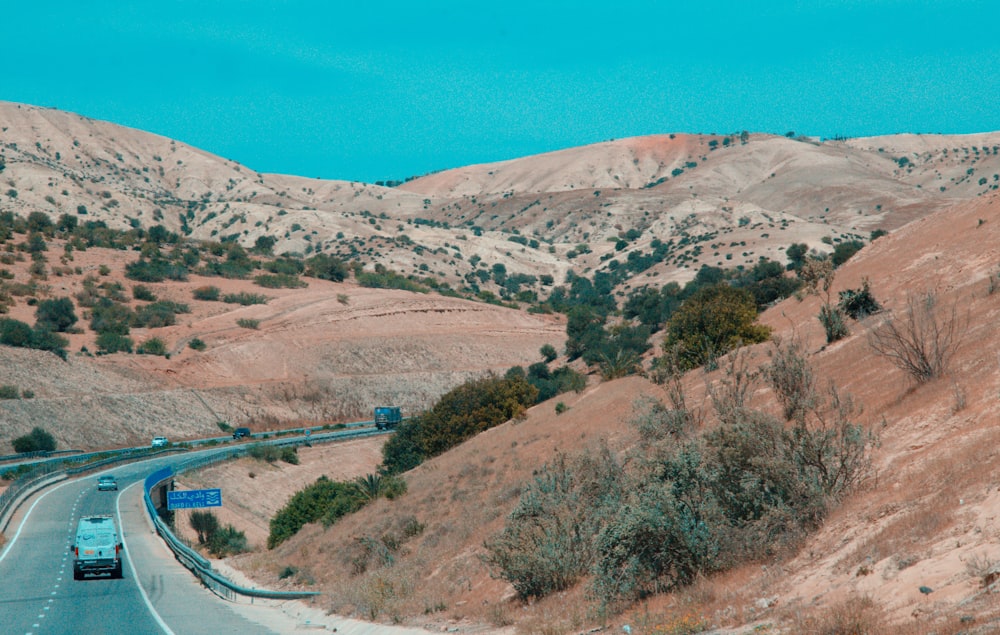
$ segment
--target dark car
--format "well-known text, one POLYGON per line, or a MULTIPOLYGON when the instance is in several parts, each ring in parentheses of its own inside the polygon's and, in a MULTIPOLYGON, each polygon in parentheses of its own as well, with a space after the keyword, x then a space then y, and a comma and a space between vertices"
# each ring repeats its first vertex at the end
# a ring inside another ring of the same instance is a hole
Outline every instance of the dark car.
POLYGON ((251 432, 249 428, 245 427, 239 427, 234 430, 232 437, 235 439, 247 438, 251 437, 251 432))

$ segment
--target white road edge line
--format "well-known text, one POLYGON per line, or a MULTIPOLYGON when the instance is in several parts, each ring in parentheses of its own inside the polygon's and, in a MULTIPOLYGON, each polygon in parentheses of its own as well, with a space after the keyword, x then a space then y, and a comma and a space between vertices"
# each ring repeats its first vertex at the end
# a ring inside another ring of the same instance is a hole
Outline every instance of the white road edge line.
POLYGON ((175 635, 153 606, 140 581, 131 556, 129 548, 125 539, 124 527, 121 516, 120 501, 123 494, 129 489, 137 484, 142 485, 144 481, 137 481, 119 492, 116 498, 116 510, 118 517, 118 523, 122 541, 126 551, 129 554, 127 559, 133 580, 137 587, 144 602, 155 620, 166 635, 175 635))
MULTIPOLYGON (((71 479, 48 489, 42 495, 38 497, 25 514, 21 521, 15 534, 0 553, 0 562, 3 561, 19 537, 33 510, 46 496, 62 487, 79 481, 81 479, 71 479)), ((166 635, 176 635, 163 620, 151 603, 142 585, 139 581, 131 556, 129 556, 128 561, 132 576, 142 598, 153 617, 166 635)), ((121 520, 120 499, 124 491, 137 484, 141 484, 145 481, 137 481, 118 493, 116 500, 116 509, 118 517, 118 527, 122 534, 123 545, 128 546, 125 542, 124 531, 121 520)))

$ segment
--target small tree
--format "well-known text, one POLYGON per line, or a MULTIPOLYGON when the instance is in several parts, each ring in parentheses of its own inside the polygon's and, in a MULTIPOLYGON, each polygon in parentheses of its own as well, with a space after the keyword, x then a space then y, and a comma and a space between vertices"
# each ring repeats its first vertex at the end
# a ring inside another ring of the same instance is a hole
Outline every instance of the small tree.
POLYGON ((838 306, 845 314, 856 320, 860 320, 870 315, 873 315, 882 311, 882 307, 871 292, 869 280, 864 277, 861 289, 847 289, 839 293, 840 300, 838 306))
POLYGON ((54 451, 56 448, 56 442, 52 435, 40 427, 34 427, 30 434, 13 439, 12 444, 15 452, 19 453, 45 451, 54 451))
POLYGON ((56 332, 66 332, 76 323, 78 319, 74 311, 74 306, 72 300, 66 297, 43 300, 38 303, 36 310, 36 327, 41 327, 56 332))
POLYGON ((673 314, 667 325, 667 336, 663 349, 669 350, 678 344, 681 348, 678 362, 682 371, 712 363, 727 352, 742 345, 766 341, 770 336, 770 328, 756 323, 756 304, 751 294, 747 290, 734 288, 724 282, 700 289, 683 303, 679 310, 673 314))
POLYGON ((818 318, 823 325, 828 344, 843 338, 849 334, 843 310, 831 302, 831 291, 835 275, 833 263, 829 260, 812 258, 808 260, 799 272, 799 276, 805 283, 809 293, 819 296, 824 300, 818 318))
POLYGON ((960 343, 966 326, 965 320, 959 318, 955 304, 948 309, 940 307, 934 292, 908 297, 906 308, 901 317, 889 316, 882 325, 871 332, 868 340, 870 347, 921 384, 943 374, 960 343))
POLYGON ((541 347, 540 352, 545 362, 548 363, 554 360, 558 357, 557 351, 553 345, 549 344, 546 344, 541 347))
POLYGON ((785 420, 804 424, 806 414, 817 405, 817 394, 813 372, 805 356, 804 348, 801 343, 794 339, 784 343, 776 338, 771 363, 763 366, 763 374, 782 407, 785 420))
POLYGON ((219 522, 217 517, 210 511, 192 511, 189 521, 191 526, 197 533, 199 544, 206 544, 211 542, 219 527, 219 522))

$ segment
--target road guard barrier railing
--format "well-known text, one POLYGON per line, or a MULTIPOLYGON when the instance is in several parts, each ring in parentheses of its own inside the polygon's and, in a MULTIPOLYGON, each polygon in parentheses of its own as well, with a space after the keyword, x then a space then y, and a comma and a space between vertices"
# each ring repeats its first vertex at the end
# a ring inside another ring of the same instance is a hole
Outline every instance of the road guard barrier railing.
MULTIPOLYGON (((152 490, 183 472, 234 459, 248 454, 252 445, 242 445, 237 447, 186 460, 173 467, 168 466, 149 475, 144 481, 144 500, 147 511, 158 532, 179 561, 193 573, 212 591, 224 598, 234 600, 236 595, 258 598, 277 599, 281 600, 310 598, 319 595, 319 592, 299 591, 280 591, 247 588, 233 582, 212 570, 211 563, 175 536, 170 528, 159 515, 150 495, 152 490)), ((374 429, 355 429, 316 435, 309 438, 281 439, 262 442, 268 445, 283 446, 295 446, 316 443, 336 441, 372 436, 385 433, 374 429)))

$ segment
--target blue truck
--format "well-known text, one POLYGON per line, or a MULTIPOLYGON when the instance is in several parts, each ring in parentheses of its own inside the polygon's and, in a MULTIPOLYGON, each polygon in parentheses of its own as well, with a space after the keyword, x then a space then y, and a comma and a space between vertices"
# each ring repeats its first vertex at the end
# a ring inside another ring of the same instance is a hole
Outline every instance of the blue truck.
POLYGON ((376 407, 374 410, 374 419, 377 429, 382 430, 393 428, 402 421, 401 411, 399 407, 376 407))

